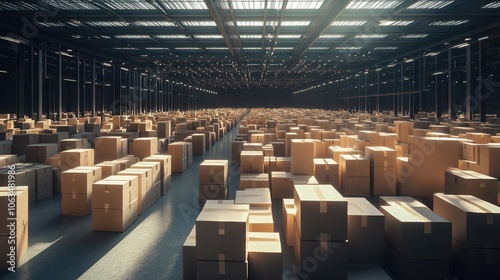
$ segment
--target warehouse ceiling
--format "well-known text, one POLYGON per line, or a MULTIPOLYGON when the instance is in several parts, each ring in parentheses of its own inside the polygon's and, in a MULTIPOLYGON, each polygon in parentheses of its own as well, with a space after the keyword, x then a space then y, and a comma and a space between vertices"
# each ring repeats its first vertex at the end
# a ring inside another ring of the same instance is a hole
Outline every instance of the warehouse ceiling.
MULTIPOLYGON (((442 42, 460 35, 476 34, 497 28, 500 24, 500 1, 466 0, 109 0, 40 0, 0 1, 0 28, 7 30, 33 28, 40 34, 79 48, 90 50, 117 61, 133 62, 137 66, 158 71, 171 78, 185 83, 218 89, 261 88, 276 88, 294 90, 321 81, 330 80, 353 71, 376 67, 380 64, 442 42)), ((35 36, 29 40, 36 41, 39 36, 35 36)))

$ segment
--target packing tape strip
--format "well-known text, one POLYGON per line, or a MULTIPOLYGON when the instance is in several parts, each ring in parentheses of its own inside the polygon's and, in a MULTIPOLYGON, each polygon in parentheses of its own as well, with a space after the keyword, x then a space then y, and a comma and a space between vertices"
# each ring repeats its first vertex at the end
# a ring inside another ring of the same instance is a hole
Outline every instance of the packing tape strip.
POLYGON ((225 227, 224 223, 219 222, 218 225, 218 235, 224 236, 225 234, 225 227))
POLYGON ((429 221, 422 215, 416 211, 410 206, 409 206, 402 202, 396 202, 396 204, 403 208, 407 211, 411 213, 412 215, 417 216, 426 220, 428 221, 426 221, 423 222, 424 228, 424 234, 432 234, 432 223, 433 222, 429 221))
POLYGON ((218 254, 219 266, 219 275, 224 275, 226 274, 225 259, 225 254, 218 254))
POLYGON ((328 252, 328 247, 329 235, 325 233, 321 233, 320 236, 320 248, 321 254, 322 256, 326 256, 328 252))
POLYGON ((72 199, 76 199, 77 196, 76 191, 77 190, 73 190, 72 193, 72 199))
POLYGON ((325 201, 325 197, 321 190, 318 186, 313 186, 314 191, 319 199, 320 199, 319 204, 320 202, 320 213, 327 213, 327 202, 325 201))
POLYGON ((477 203, 466 198, 461 196, 460 199, 461 199, 475 206, 485 212, 486 212, 486 217, 488 226, 489 225, 493 225, 494 223, 494 216, 492 212, 488 209, 478 204, 477 203))

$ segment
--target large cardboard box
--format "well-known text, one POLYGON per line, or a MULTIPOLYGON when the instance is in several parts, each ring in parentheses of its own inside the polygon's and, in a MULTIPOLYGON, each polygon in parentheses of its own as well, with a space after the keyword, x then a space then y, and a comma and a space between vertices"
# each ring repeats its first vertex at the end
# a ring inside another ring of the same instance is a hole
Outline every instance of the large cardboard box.
POLYGON ((206 204, 196 220, 196 260, 215 261, 242 262, 246 262, 248 254, 249 210, 249 205, 206 204))
POLYGON ((240 162, 240 158, 242 150, 243 150, 244 144, 247 141, 233 141, 232 144, 232 148, 231 157, 233 162, 240 162))
POLYGON ((206 201, 211 200, 223 200, 227 198, 228 193, 228 189, 227 185, 209 184, 207 185, 199 185, 199 208, 202 209, 206 202, 206 201))
POLYGON ((243 151, 241 152, 240 163, 240 172, 243 173, 263 173, 264 171, 264 156, 263 151, 243 151))
MULTIPOLYGON (((253 206, 251 204, 249 214, 249 232, 274 232, 274 223, 272 211, 271 206, 267 207, 253 206)), ((238 202, 234 204, 239 204, 238 202)))
POLYGON ((64 171, 80 166, 94 166, 94 149, 71 149, 73 150, 68 150, 61 152, 61 166, 64 171))
POLYGON ((142 160, 147 157, 154 155, 158 153, 158 138, 154 137, 143 137, 145 138, 140 138, 134 139, 134 149, 133 151, 135 156, 142 160))
POLYGON ((451 273, 459 279, 465 279, 469 280, 480 279, 496 279, 499 274, 500 276, 500 268, 498 264, 500 263, 500 250, 492 248, 469 248, 463 245, 454 238, 452 242, 453 255, 450 267, 451 273))
POLYGON ((332 279, 333 274, 335 279, 348 279, 348 246, 347 242, 333 242, 325 239, 303 240, 300 235, 296 221, 294 225, 295 232, 294 247, 295 265, 297 265, 301 271, 310 271, 309 276, 313 279, 332 279), (309 265, 309 261, 311 258, 316 261, 317 264, 316 269, 311 271, 309 265))
POLYGON ((103 137, 97 137, 95 140, 95 162, 100 163, 104 161, 110 161, 115 160, 122 157, 122 137, 118 136, 105 136, 103 137))
POLYGON ((101 163, 93 166, 98 167, 100 167, 102 171, 102 178, 104 179, 108 177, 113 175, 117 175, 118 172, 120 168, 119 163, 115 161, 105 161, 101 163))
POLYGON ((161 163, 157 162, 139 162, 130 166, 131 168, 135 168, 152 170, 152 179, 153 185, 156 183, 161 181, 160 175, 161 173, 161 163))
POLYGON ((168 154, 172 156, 172 159, 181 159, 187 157, 187 149, 185 148, 186 142, 173 142, 175 143, 170 143, 168 146, 168 154))
POLYGON ((341 196, 339 192, 331 185, 294 185, 294 205, 296 212, 295 220, 297 224, 298 229, 301 240, 315 241, 319 238, 325 239, 328 241, 340 241, 344 242, 347 238, 347 200, 341 196))
POLYGON ((148 209, 152 206, 152 203, 147 203, 149 202, 146 197, 153 186, 153 181, 152 174, 153 176, 153 171, 149 169, 129 168, 122 171, 118 172, 118 175, 136 176, 138 180, 138 214, 140 215, 144 213, 148 209))
POLYGON ((277 172, 271 172, 271 198, 293 198, 293 190, 294 186, 292 174, 288 172, 275 171, 277 172))
POLYGON ((239 262, 225 261, 223 257, 219 260, 215 261, 211 261, 197 260, 196 271, 197 275, 196 279, 217 280, 244 280, 248 279, 248 262, 239 262))
POLYGON ((328 158, 314 158, 314 168, 315 170, 314 175, 320 184, 332 184, 338 191, 340 186, 339 177, 339 164, 332 159, 328 158))
POLYGON ((0 204, 6 207, 0 210, 0 253, 0 271, 6 271, 11 267, 17 269, 27 250, 28 246, 28 187, 18 185, 12 193, 7 187, 0 187, 0 204), (11 235, 10 229, 8 226, 12 221, 8 221, 8 217, 15 219, 16 226, 14 239, 10 239, 11 235), (7 207, 12 197, 8 197, 12 195, 15 196, 16 204, 11 213, 11 210, 7 207), (9 263, 11 259, 10 255, 15 254, 15 260, 13 263, 9 263), (12 244, 12 240, 15 240, 15 244, 12 244))
POLYGON ((315 140, 299 139, 295 139, 291 141, 291 173, 299 175, 314 175, 314 161, 316 145, 315 140))
POLYGON ((368 201, 364 198, 347 198, 348 204, 348 254, 350 263, 370 263, 372 262, 383 263, 385 242, 384 219, 384 215, 368 201))
POLYGON ((59 145, 60 152, 61 151, 63 151, 73 149, 82 149, 89 148, 88 141, 87 139, 80 139, 72 138, 70 139, 64 139, 60 140, 59 145))
POLYGON ((265 156, 264 159, 264 171, 265 173, 269 173, 275 171, 291 172, 291 158, 289 157, 266 156, 265 156))
POLYGON ((343 177, 350 176, 370 176, 370 162, 367 158, 360 155, 341 155, 340 157, 339 168, 341 173, 343 177))
POLYGON ((247 204, 251 206, 260 207, 272 207, 272 202, 270 192, 268 188, 251 188, 253 189, 237 190, 236 193, 235 200, 235 204, 247 204))
POLYGON ((260 279, 264 280, 266 279, 273 280, 282 278, 283 270, 283 264, 280 238, 278 233, 249 232, 249 245, 248 252, 249 250, 248 263, 248 275, 249 279, 260 279))
POLYGON ((413 197, 405 196, 380 196, 379 199, 379 205, 382 206, 399 205, 403 204, 412 207, 421 207, 426 208, 427 206, 413 197))
POLYGON ((445 173, 445 185, 444 192, 447 194, 456 194, 471 195, 491 203, 496 204, 497 201, 498 187, 496 178, 492 177, 470 170, 448 169, 445 173))
POLYGON ((116 160, 111 161, 119 164, 118 172, 126 169, 130 167, 134 164, 138 162, 139 160, 137 157, 130 155, 116 160))
POLYGON ((384 196, 397 195, 397 166, 371 166, 371 174, 370 178, 371 194, 375 196, 379 196, 384 195, 384 196))
POLYGON ((138 178, 135 176, 115 175, 94 183, 92 189, 92 209, 107 209, 122 210, 133 202, 138 203, 138 178))
POLYGON ((471 248, 493 248, 500 249, 500 240, 497 239, 500 234, 500 207, 482 200, 470 195, 458 195, 434 194, 434 212, 444 218, 452 222, 452 237, 464 246, 471 248))
POLYGON ((500 144, 492 144, 488 145, 484 145, 479 147, 479 156, 477 161, 478 165, 475 166, 472 170, 476 171, 480 173, 494 177, 500 180, 500 164, 497 163, 500 162, 500 144))
POLYGON ((194 225, 191 231, 187 237, 183 245, 183 279, 188 280, 192 279, 196 279, 196 269, 197 265, 196 256, 196 225, 194 225))
POLYGON ((283 199, 282 204, 282 227, 285 240, 287 246, 293 246, 294 242, 295 234, 294 223, 296 211, 295 212, 294 201, 293 199, 283 199))
POLYGON ((372 166, 377 167, 396 167, 396 150, 392 149, 382 146, 370 146, 365 148, 365 157, 369 159, 372 166))
POLYGON ((395 204, 388 206, 381 206, 380 210, 385 216, 385 231, 387 242, 405 259, 420 259, 451 260, 451 245, 452 227, 451 223, 434 213, 429 209, 425 207, 412 207, 405 204, 395 204))
MULTIPOLYGON (((15 173, 16 173, 15 180, 15 186, 28 186, 28 199, 29 203, 36 202, 36 173, 32 170, 25 170, 16 168, 15 173)), ((9 177, 12 173, 11 169, 7 167, 2 167, 4 168, 0 168, 0 181, 2 186, 8 186, 9 182, 9 177)))
POLYGON ((481 145, 482 144, 470 143, 465 143, 463 144, 462 153, 462 159, 472 161, 477 161, 479 157, 479 149, 481 145))
POLYGON ((396 128, 397 140, 398 142, 403 143, 409 143, 409 135, 413 135, 413 131, 414 125, 412 122, 402 121, 395 121, 394 123, 396 128))
POLYGON ((206 150, 206 147, 205 134, 194 134, 192 135, 193 151, 193 155, 203 155, 206 150))
POLYGON ((186 157, 182 158, 178 158, 180 159, 174 158, 172 158, 172 172, 177 173, 181 173, 185 171, 188 167, 188 158, 186 157))
POLYGON ((199 166, 199 185, 210 184, 227 185, 228 181, 228 160, 204 160, 199 166))
POLYGON ((240 176, 240 181, 239 188, 240 190, 244 190, 250 188, 265 188, 269 189, 270 188, 269 179, 269 175, 266 173, 242 173, 240 176))
POLYGON ((172 161, 172 157, 169 155, 153 155, 155 156, 151 156, 144 159, 145 162, 160 162, 161 166, 160 178, 161 177, 162 178, 161 183, 161 194, 162 196, 166 194, 170 189, 171 185, 172 161))
POLYGON ((118 210, 119 209, 92 208, 92 229, 95 231, 101 231, 122 232, 126 230, 133 222, 137 220, 138 216, 138 202, 136 198, 129 204, 118 210))
POLYGON ((57 154, 58 154, 58 144, 46 143, 44 144, 34 144, 26 146, 26 161, 32 163, 45 163, 47 158, 49 158, 57 154))

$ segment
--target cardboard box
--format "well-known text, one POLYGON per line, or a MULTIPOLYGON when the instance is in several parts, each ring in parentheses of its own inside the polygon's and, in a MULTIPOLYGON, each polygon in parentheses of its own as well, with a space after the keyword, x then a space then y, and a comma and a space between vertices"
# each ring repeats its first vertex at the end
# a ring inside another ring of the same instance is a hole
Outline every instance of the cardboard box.
MULTIPOLYGON (((15 219, 16 225, 16 235, 21 238, 22 234, 22 230, 24 226, 28 226, 29 219, 28 206, 29 202, 28 197, 28 186, 16 186, 13 191, 7 187, 0 187, 0 203, 3 207, 0 211, 0 236, 5 235, 10 235, 10 228, 6 226, 10 225, 10 219, 15 219), (8 207, 9 203, 11 203, 13 199, 12 196, 15 196, 15 203, 14 207, 8 207)), ((27 238, 27 232, 25 237, 27 238)))
POLYGON ((446 279, 452 279, 449 273, 450 260, 422 259, 410 259, 402 257, 392 246, 388 245, 386 248, 385 258, 387 266, 394 276, 398 279, 418 280, 425 279, 439 280, 446 279))
POLYGON ((161 181, 160 175, 161 173, 161 163, 157 162, 139 162, 132 165, 131 164, 131 168, 147 169, 152 171, 152 184, 154 185, 156 183, 161 181))
POLYGON ((340 155, 339 169, 341 173, 341 177, 352 176, 370 176, 370 161, 366 158, 360 155, 340 155))
POLYGON ((494 279, 499 272, 498 264, 500 263, 500 250, 491 248, 490 249, 480 248, 469 248, 461 244, 456 240, 452 238, 452 243, 453 255, 450 267, 451 273, 459 279, 494 279))
POLYGON ((462 159, 472 161, 477 161, 479 157, 479 147, 481 146, 480 144, 472 143, 465 143, 463 144, 462 153, 462 159))
POLYGON ((199 208, 202 209, 205 204, 207 200, 223 200, 227 198, 228 190, 228 189, 227 185, 208 184, 210 185, 199 185, 199 208))
POLYGON ((375 196, 386 196, 397 195, 397 170, 396 166, 371 166, 371 171, 370 182, 371 188, 372 186, 371 194, 375 196))
POLYGON ((466 133, 466 138, 474 141, 475 143, 480 144, 487 144, 491 142, 491 135, 486 133, 467 132, 466 133))
POLYGON ((205 134, 194 134, 192 135, 193 151, 193 155, 203 155, 207 149, 206 150, 206 145, 205 134))
POLYGON ((249 216, 249 205, 243 205, 211 204, 205 206, 199 215, 196 220, 196 260, 216 261, 243 262, 247 261, 248 251, 248 238, 249 226, 248 222, 249 216))
POLYGON ((73 150, 68 150, 61 152, 61 166, 64 171, 80 166, 94 166, 94 149, 71 149, 73 150))
POLYGON ((282 278, 283 264, 280 238, 278 233, 249 232, 249 238, 248 275, 249 279, 260 279, 264 280, 266 279, 273 280, 282 278))
POLYGON ((291 172, 291 158, 289 157, 281 157, 269 156, 265 156, 264 159, 264 171, 265 173, 269 173, 275 171, 291 172))
POLYGON ((489 145, 484 145, 479 147, 479 157, 477 161, 478 165, 473 170, 483 174, 488 175, 494 177, 498 179, 500 178, 500 165, 497 163, 500 162, 500 144, 491 144, 489 145))
MULTIPOLYGON (((28 186, 28 199, 29 203, 36 202, 36 173, 32 170, 20 170, 17 167, 16 169, 15 186, 28 186)), ((9 182, 9 170, 12 170, 7 167, 2 167, 4 168, 0 168, 0 181, 2 186, 8 186, 9 182)))
POLYGON ((245 141, 233 141, 232 144, 232 148, 231 157, 233 162, 240 162, 241 151, 243 150, 243 146, 245 142, 246 143, 245 141))
POLYGON ((294 206, 294 200, 292 199, 283 199, 282 204, 282 227, 285 240, 287 246, 293 246, 294 242, 295 235, 294 222, 296 212, 294 206))
POLYGON ((399 205, 403 204, 413 208, 417 207, 421 207, 426 208, 427 206, 413 197, 405 196, 380 196, 379 199, 379 205, 382 206, 399 205))
POLYGON ((197 268, 196 259, 196 225, 194 225, 191 231, 187 237, 183 245, 183 279, 196 279, 196 266, 197 268))
POLYGON ((412 122, 402 121, 395 121, 394 123, 396 128, 397 140, 398 142, 403 143, 409 143, 409 135, 413 135, 413 131, 414 125, 412 122))
POLYGON ((292 174, 288 172, 275 171, 277 172, 271 172, 271 198, 293 198, 293 190, 294 186, 292 174))
POLYGON ((270 187, 268 174, 264 173, 242 173, 240 176, 240 181, 239 188, 240 190, 244 190, 250 188, 265 188, 269 189, 270 187))
POLYGON ((172 159, 181 159, 187 157, 187 150, 185 146, 187 144, 184 142, 173 142, 175 143, 170 143, 168 146, 168 154, 172 156, 172 159))
POLYGON ((75 216, 84 216, 88 215, 91 211, 91 204, 92 196, 91 192, 85 194, 73 193, 61 193, 61 197, 62 215, 75 216))
POLYGON ((196 279, 217 280, 244 280, 248 279, 248 261, 240 262, 224 261, 222 257, 221 260, 213 261, 207 261, 197 260, 196 271, 197 275, 196 279))
POLYGON ((172 126, 171 121, 160 121, 162 122, 157 122, 158 137, 163 138, 168 138, 172 136, 172 126))
POLYGON ((16 134, 14 135, 13 136, 13 146, 26 146, 39 143, 39 135, 35 134, 16 134))
POLYGON ((100 167, 102 171, 102 179, 104 179, 108 177, 113 175, 117 175, 118 172, 120 168, 119 163, 115 161, 104 161, 104 162, 94 165, 96 167, 100 167))
POLYGON ((297 224, 298 229, 301 240, 307 240, 311 241, 316 240, 321 237, 327 238, 328 241, 340 241, 344 242, 347 238, 347 200, 341 196, 339 192, 331 185, 295 185, 294 190, 294 204, 296 212, 295 220, 297 224))
POLYGON ((124 207, 119 210, 115 209, 95 208, 92 209, 92 230, 97 231, 101 231, 122 232, 126 230, 131 224, 137 220, 138 216, 138 203, 137 198, 124 207))
POLYGON ((366 147, 365 152, 365 157, 370 160, 370 165, 376 167, 396 167, 396 150, 392 149, 382 146, 369 146, 371 147, 366 147))
POLYGON ((181 173, 185 171, 188 167, 188 158, 186 157, 178 159, 173 158, 172 161, 172 172, 177 173, 181 173))
POLYGON ((348 204, 348 248, 349 263, 383 263, 384 257, 385 238, 384 223, 384 215, 368 201, 364 198, 347 198, 348 204))
POLYGON ((138 158, 135 157, 131 155, 115 160, 111 161, 119 164, 118 172, 119 171, 121 171, 131 167, 131 166, 139 161, 138 158))
POLYGON ((199 166, 199 185, 210 184, 215 184, 227 186, 228 182, 228 160, 204 160, 199 166))
POLYGON ((370 176, 347 176, 342 178, 341 192, 344 196, 353 197, 366 197, 370 196, 370 176))
POLYGON ((314 168, 315 170, 314 175, 320 184, 331 184, 339 190, 340 185, 339 178, 339 164, 332 159, 328 158, 314 158, 314 168))
POLYGON ((84 149, 89 148, 88 141, 87 139, 78 139, 73 138, 69 139, 63 139, 59 141, 59 145, 60 151, 62 151, 74 149, 84 149))
POLYGON ((458 195, 434 194, 434 212, 453 223, 452 232, 452 237, 464 246, 471 248, 493 248, 500 249, 500 241, 498 237, 500 233, 500 207, 482 200, 470 195, 458 195))
POLYGON ((118 175, 136 176, 138 180, 138 214, 140 215, 144 213, 148 209, 153 205, 145 200, 148 193, 153 187, 153 181, 152 174, 153 174, 152 170, 148 169, 129 168, 122 171, 118 172, 118 175))
POLYGON ((56 144, 47 143, 45 144, 34 144, 26 146, 26 161, 32 163, 45 163, 46 159, 51 157, 57 154, 58 152, 58 145, 56 144))
MULTIPOLYGON (((267 207, 254 206, 250 205, 249 220, 249 232, 274 232, 274 223, 272 211, 271 206, 267 207)), ((239 204, 238 202, 234 204, 239 204)))
POLYGON ((17 156, 15 155, 0 155, 0 167, 2 167, 10 165, 17 163, 17 156))
POLYGON ((253 189, 238 190, 236 191, 235 204, 247 204, 251 206, 260 207, 272 207, 272 204, 270 192, 268 188, 251 188, 253 189))
POLYGON ((147 157, 154 155, 158 153, 158 138, 154 137, 143 137, 145 138, 140 138, 134 139, 134 156, 138 157, 141 161, 142 160, 147 157))
POLYGON ((102 169, 99 167, 79 167, 62 172, 61 181, 61 193, 66 194, 92 194, 92 185, 96 182, 102 180, 102 169))
MULTIPOLYGON (((20 185, 15 193, 17 201, 16 216, 15 243, 15 251, 14 253, 16 257, 15 262, 15 269, 17 269, 23 258, 27 250, 28 246, 28 197, 27 190, 23 189, 20 185)), ((0 271, 7 271, 12 265, 8 262, 12 259, 6 254, 12 254, 12 246, 9 231, 9 234, 0 234, 0 252, 3 252, 0 256, 0 271)), ((8 193, 6 196, 2 193, 8 192, 7 188, 2 187, 0 191, 0 200, 7 200, 8 196, 8 193)), ((2 224, 2 231, 9 230, 6 224, 2 224)), ((2 217, 2 221, 7 221, 6 216, 2 217)), ((4 201, 7 203, 1 205, 7 205, 8 201, 4 201)), ((4 216, 3 212, 0 216, 4 216)))
POLYGON ((444 192, 447 194, 456 194, 471 195, 496 205, 497 199, 498 187, 496 178, 481 174, 477 172, 469 170, 449 169, 445 171, 445 187, 444 192))
POLYGON ((334 161, 338 163, 340 163, 340 155, 355 155, 359 154, 360 151, 357 150, 352 148, 342 148, 335 146, 331 147, 328 147, 329 153, 329 157, 333 158, 334 161))
POLYGON ((122 156, 122 137, 116 136, 106 136, 104 137, 97 137, 95 140, 95 162, 100 163, 104 161, 110 161, 118 159, 122 156))
POLYGON ((434 213, 429 209, 425 207, 412 207, 405 204, 394 204, 389 206, 380 206, 380 210, 385 216, 385 228, 386 238, 388 242, 397 252, 401 256, 406 259, 451 260, 451 243, 452 227, 451 223, 434 213))
POLYGON ((106 179, 94 183, 92 189, 92 208, 95 209, 122 210, 134 201, 138 205, 138 178, 135 176, 115 175, 109 177, 106 179))
POLYGON ((263 173, 264 171, 264 156, 263 151, 243 151, 241 152, 240 163, 240 172, 243 173, 263 173))
POLYGON ((314 161, 315 154, 316 144, 314 140, 295 139, 291 141, 291 173, 299 175, 314 175, 314 161))
POLYGON ((317 267, 308 274, 312 279, 331 279, 332 275, 335 275, 335 279, 348 279, 348 248, 347 242, 334 242, 323 239, 317 239, 309 241, 300 239, 299 230, 296 221, 294 227, 295 231, 294 248, 295 264, 305 271, 310 270, 308 267, 308 260, 313 259, 320 259, 323 261, 317 261, 317 267))

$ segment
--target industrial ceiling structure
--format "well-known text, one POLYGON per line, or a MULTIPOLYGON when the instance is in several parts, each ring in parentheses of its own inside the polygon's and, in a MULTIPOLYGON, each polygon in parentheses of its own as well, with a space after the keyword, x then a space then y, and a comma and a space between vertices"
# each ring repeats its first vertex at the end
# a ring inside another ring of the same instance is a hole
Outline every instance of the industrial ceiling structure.
POLYGON ((483 0, 225 0, 38 0, 4 1, 0 2, 0 30, 23 30, 20 40, 45 41, 51 37, 52 42, 79 52, 91 51, 115 63, 123 62, 154 71, 164 76, 187 84, 215 89, 243 89, 276 88, 294 91, 322 81, 326 81, 368 68, 372 69, 417 52, 431 51, 434 46, 452 43, 458 38, 499 30, 500 1, 483 0))

